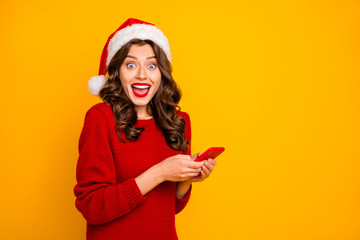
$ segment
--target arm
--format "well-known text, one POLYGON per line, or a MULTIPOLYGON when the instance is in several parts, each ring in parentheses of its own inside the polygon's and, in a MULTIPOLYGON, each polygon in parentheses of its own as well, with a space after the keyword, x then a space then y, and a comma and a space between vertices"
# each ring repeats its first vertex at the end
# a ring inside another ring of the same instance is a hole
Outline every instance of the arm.
POLYGON ((192 162, 189 155, 179 155, 173 156, 155 165, 137 177, 125 181, 116 185, 116 175, 113 158, 109 141, 105 118, 100 110, 96 109, 90 109, 86 116, 83 130, 80 137, 79 144, 79 158, 77 168, 77 184, 74 189, 76 197, 76 207, 90 224, 103 224, 111 221, 129 212, 145 200, 144 195, 163 181, 183 181, 191 177, 198 175, 203 164, 192 162))
POLYGON ((159 166, 155 165, 134 179, 139 187, 140 190, 143 195, 147 194, 150 191, 158 185, 164 181, 161 171, 158 167, 159 166))
MULTIPOLYGON (((186 205, 189 200, 192 187, 192 182, 200 182, 204 180, 209 177, 214 168, 217 163, 214 159, 210 159, 201 162, 199 162, 203 164, 200 172, 198 175, 185 180, 185 181, 178 182, 177 186, 176 195, 176 213, 179 213, 186 205)), ((186 129, 184 134, 187 140, 191 142, 191 128, 190 119, 187 113, 182 113, 182 116, 186 123, 186 129)), ((201 155, 202 153, 201 152, 194 155, 191 160, 193 161, 201 155)), ((189 144, 189 150, 188 154, 191 154, 191 144, 189 144)))
MULTIPOLYGON (((186 195, 189 190, 191 186, 192 182, 193 182, 192 179, 195 179, 193 178, 195 177, 191 178, 181 182, 178 182, 176 194, 178 200, 182 199, 186 195)), ((195 159, 201 155, 201 153, 198 153, 193 156, 192 156, 191 160, 194 161, 195 159)), ((203 168, 205 166, 202 166, 202 170, 203 168)), ((195 176, 196 177, 200 175, 195 176)), ((200 174, 201 176, 201 171, 200 174)))
MULTIPOLYGON (((193 182, 185 180, 187 181, 182 181, 177 183, 176 196, 175 201, 176 199, 175 205, 176 203, 175 210, 176 214, 180 212, 184 209, 188 202, 191 194, 192 185, 191 183, 193 182)), ((188 150, 187 155, 188 153, 191 157, 191 124, 189 115, 186 113, 182 113, 181 117, 185 120, 186 125, 184 135, 188 142, 189 140, 188 150)), ((193 160, 193 159, 194 158, 190 159, 193 160)))
POLYGON ((91 224, 103 224, 111 221, 129 212, 145 200, 138 187, 134 178, 125 181, 119 184, 116 183, 116 175, 113 158, 109 141, 107 124, 104 115, 100 110, 93 108, 87 112, 83 128, 79 142, 79 156, 76 173, 77 180, 77 184, 74 189, 76 200, 75 204, 77 208, 82 214, 87 221, 91 224))
POLYGON ((178 200, 182 199, 187 194, 189 189, 190 189, 192 183, 193 182, 185 180, 187 181, 179 182, 178 181, 176 195, 178 200))
MULTIPOLYGON (((189 143, 187 155, 178 155, 168 158, 156 165, 151 168, 139 176, 135 179, 142 193, 145 194, 162 182, 165 181, 174 181, 178 182, 176 192, 176 204, 185 206, 187 202, 190 195, 191 187, 191 181, 186 181, 186 180, 199 175, 204 163, 198 163, 193 161, 198 155, 191 158, 191 146, 189 143), (187 198, 183 198, 186 194, 187 198)), ((189 115, 184 112, 181 112, 181 117, 185 120, 186 126, 184 134, 187 140, 190 141, 191 139, 191 128, 189 115)))
POLYGON ((164 181, 181 182, 187 179, 198 176, 203 166, 203 162, 194 162, 189 155, 178 154, 178 155, 173 156, 166 159, 150 168, 139 176, 135 178, 135 180, 142 194, 144 195, 150 191, 159 184, 164 181))

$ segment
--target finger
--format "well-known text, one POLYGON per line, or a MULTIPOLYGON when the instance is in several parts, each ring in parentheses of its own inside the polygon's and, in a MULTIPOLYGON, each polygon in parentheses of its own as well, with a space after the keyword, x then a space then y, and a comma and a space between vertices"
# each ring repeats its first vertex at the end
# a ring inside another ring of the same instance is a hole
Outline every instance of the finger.
POLYGON ((201 180, 205 180, 203 179, 207 178, 207 176, 204 170, 202 170, 201 173, 201 180))
POLYGON ((208 159, 208 160, 211 164, 215 166, 217 163, 218 162, 214 159, 210 159, 212 158, 208 159))
POLYGON ((195 181, 199 181, 202 177, 202 172, 204 171, 200 170, 198 173, 193 176, 193 180, 195 181))
POLYGON ((192 162, 187 162, 185 163, 188 168, 192 168, 197 169, 202 167, 205 163, 204 161, 200 162, 190 161, 192 162))
POLYGON ((211 172, 205 165, 202 169, 202 170, 205 174, 207 178, 210 174, 211 172))
POLYGON ((201 172, 201 168, 187 168, 186 171, 186 173, 195 173, 199 174, 201 172))
POLYGON ((197 154, 193 155, 192 160, 195 161, 202 153, 203 152, 198 152, 200 153, 195 153, 197 154))
POLYGON ((199 157, 200 153, 197 153, 193 155, 192 158, 193 161, 197 159, 199 157))
POLYGON ((200 178, 201 178, 201 174, 198 174, 198 175, 191 178, 191 181, 194 182, 199 182, 200 178))
POLYGON ((199 174, 201 173, 193 173, 185 175, 184 175, 179 178, 181 182, 182 181, 183 181, 196 178, 201 175, 199 174))
POLYGON ((197 173, 191 173, 189 174, 189 178, 194 177, 196 177, 202 174, 199 172, 195 172, 197 173))
POLYGON ((180 154, 179 154, 175 156, 177 159, 190 160, 192 159, 190 155, 180 154))
POLYGON ((209 162, 207 161, 205 164, 205 165, 211 172, 213 170, 215 166, 209 162))

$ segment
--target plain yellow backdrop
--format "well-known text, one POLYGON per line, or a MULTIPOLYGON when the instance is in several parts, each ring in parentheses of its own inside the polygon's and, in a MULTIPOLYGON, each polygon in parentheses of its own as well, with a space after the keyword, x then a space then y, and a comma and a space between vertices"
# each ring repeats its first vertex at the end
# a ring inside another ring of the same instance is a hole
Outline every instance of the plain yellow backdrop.
POLYGON ((87 91, 87 80, 98 72, 100 54, 108 36, 127 18, 132 17, 155 23, 169 39, 173 60, 174 77, 182 89, 183 95, 180 107, 191 115, 193 136, 192 148, 194 153, 212 146, 225 146, 226 152, 218 158, 218 165, 210 178, 202 183, 196 183, 188 206, 176 217, 179 239, 301 240, 305 239, 344 240, 360 239, 359 149, 360 137, 360 78, 359 15, 360 5, 358 1, 282 1, 278 0, 268 1, 148 1, 33 1, 0 1, 1 106, 0 131, 1 160, 0 239, 85 239, 86 222, 75 208, 73 191, 77 158, 77 145, 86 110, 101 100, 87 91))

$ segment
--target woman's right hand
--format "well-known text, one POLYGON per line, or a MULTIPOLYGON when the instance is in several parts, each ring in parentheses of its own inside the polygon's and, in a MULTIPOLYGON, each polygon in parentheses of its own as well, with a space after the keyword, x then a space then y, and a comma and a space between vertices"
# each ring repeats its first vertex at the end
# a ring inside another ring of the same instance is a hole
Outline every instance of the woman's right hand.
POLYGON ((158 166, 161 172, 162 177, 164 181, 169 181, 176 182, 188 180, 190 178, 195 177, 199 175, 204 164, 204 162, 194 162, 190 155, 185 155, 179 154, 174 156, 173 156, 166 159, 159 163, 158 166))

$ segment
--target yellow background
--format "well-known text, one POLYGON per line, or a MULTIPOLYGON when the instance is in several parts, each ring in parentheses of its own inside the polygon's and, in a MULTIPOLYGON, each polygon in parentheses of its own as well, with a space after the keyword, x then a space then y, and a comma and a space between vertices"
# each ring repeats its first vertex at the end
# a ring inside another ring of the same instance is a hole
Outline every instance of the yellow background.
POLYGON ((193 136, 193 152, 203 151, 210 146, 225 146, 227 151, 218 158, 218 166, 209 179, 194 186, 191 200, 186 208, 177 218, 177 230, 180 239, 194 239, 299 240, 308 239, 345 240, 360 239, 359 179, 360 105, 359 83, 360 75, 359 1, 265 1, 152 1, 12 1, 8 0, 0 2, 1 106, 0 130, 1 136, 1 152, 0 239, 85 239, 85 221, 74 205, 75 168, 77 159, 77 143, 87 109, 100 100, 87 91, 87 80, 97 73, 101 51, 109 35, 130 16, 154 23, 167 35, 170 42, 173 60, 174 76, 183 91, 181 107, 191 115, 193 136))

